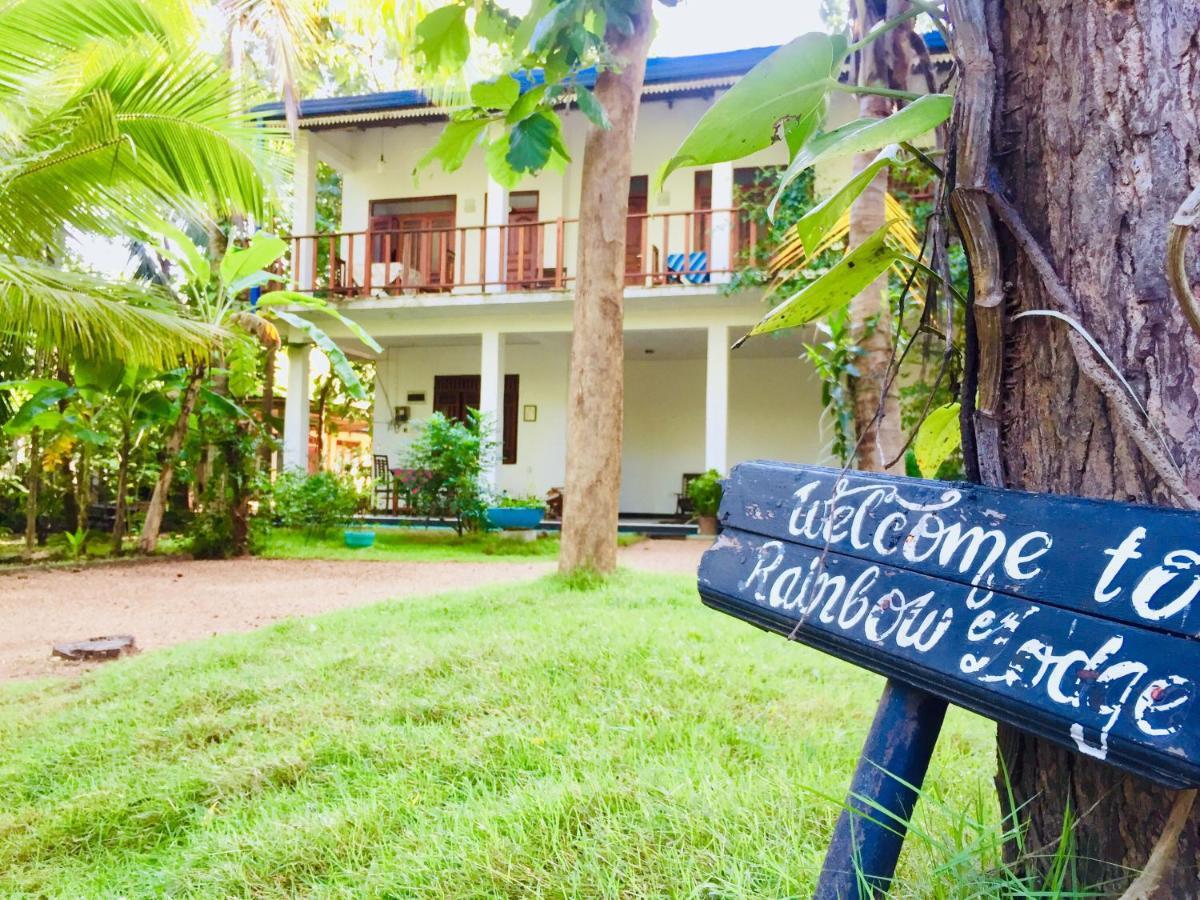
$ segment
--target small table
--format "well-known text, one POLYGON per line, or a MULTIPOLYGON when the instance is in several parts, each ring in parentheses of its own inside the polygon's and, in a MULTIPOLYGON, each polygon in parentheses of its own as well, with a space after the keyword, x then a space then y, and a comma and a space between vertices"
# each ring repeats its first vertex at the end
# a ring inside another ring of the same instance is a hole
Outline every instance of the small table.
POLYGON ((406 488, 405 493, 410 496, 414 488, 418 488, 432 479, 434 474, 431 470, 400 467, 391 467, 390 471, 394 479, 392 498, 393 515, 399 515, 399 498, 402 486, 406 488))

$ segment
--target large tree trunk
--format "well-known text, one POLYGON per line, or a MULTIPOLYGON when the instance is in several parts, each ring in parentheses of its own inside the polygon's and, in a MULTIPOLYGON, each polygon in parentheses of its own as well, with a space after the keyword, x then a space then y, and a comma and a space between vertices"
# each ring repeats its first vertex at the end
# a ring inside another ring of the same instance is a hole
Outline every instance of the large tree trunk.
POLYGON ((191 371, 180 400, 180 413, 164 447, 163 461, 148 508, 138 548, 145 553, 152 553, 156 548, 174 473, 175 462, 187 436, 188 421, 198 397, 204 373, 204 365, 198 365, 191 371))
MULTIPOLYGON (((1007 0, 988 4, 989 41, 996 66, 992 151, 1006 195, 1072 296, 1079 320, 1123 373, 1168 442, 1192 492, 1200 490, 1200 365, 1200 346, 1169 291, 1164 259, 1169 223, 1178 205, 1200 179, 1200 44, 1200 5, 1194 0, 1091 0, 1066 3, 1047 0, 1007 0)), ((1063 322, 1040 317, 1011 321, 1017 311, 1061 308, 1032 267, 1011 223, 999 225, 1001 280, 1008 287, 1000 461, 1006 483, 1015 488, 1169 505, 1179 502, 1118 420, 1115 403, 1102 396, 1074 355, 1091 353, 1063 322)), ((1010 728, 1000 728, 999 745, 1020 816, 1029 818, 1028 851, 1051 854, 1058 840, 1065 810, 1081 819, 1074 828, 1080 885, 1107 882, 1105 889, 1119 891, 1130 870, 1144 867, 1175 799, 1175 793, 1010 728)), ((1169 857, 1156 886, 1138 896, 1191 897, 1200 895, 1200 812, 1194 808, 1178 836, 1163 841, 1169 857)))
MULTIPOLYGON (((893 356, 893 325, 888 294, 888 275, 883 275, 852 300, 849 309, 851 337, 863 352, 855 364, 861 375, 850 379, 857 445, 856 466, 868 471, 903 470, 898 458, 903 444, 897 380, 889 377, 893 356)), ((911 64, 900 37, 906 29, 902 27, 868 45, 859 57, 858 84, 907 89, 907 75, 911 64)), ((887 222, 885 201, 890 180, 886 168, 874 178, 851 207, 849 246, 859 246, 887 222)), ((855 31, 861 37, 884 19, 901 13, 908 7, 907 0, 888 0, 886 6, 877 0, 866 0, 858 5, 855 31)), ((892 112, 893 102, 882 96, 862 95, 859 111, 861 117, 884 118, 892 112)), ((874 151, 857 155, 854 162, 856 172, 867 167, 877 155, 874 151)))
POLYGON ((627 37, 611 29, 605 37, 615 57, 624 63, 620 71, 605 71, 598 76, 595 91, 612 124, 605 130, 589 125, 584 154, 580 208, 579 267, 575 296, 568 410, 566 469, 562 539, 558 569, 564 573, 586 568, 605 573, 615 570, 623 407, 623 302, 626 225, 634 134, 653 20, 650 0, 639 0, 635 32, 627 37))

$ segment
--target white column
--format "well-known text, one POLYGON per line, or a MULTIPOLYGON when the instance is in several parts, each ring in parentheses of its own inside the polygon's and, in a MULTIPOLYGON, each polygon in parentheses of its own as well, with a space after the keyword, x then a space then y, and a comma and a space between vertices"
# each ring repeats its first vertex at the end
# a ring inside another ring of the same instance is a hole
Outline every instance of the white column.
POLYGON ((285 403, 283 443, 283 468, 307 473, 310 416, 309 401, 309 383, 310 379, 309 358, 311 347, 307 344, 291 344, 286 347, 288 364, 287 381, 288 392, 285 403))
POLYGON ((711 233, 711 269, 715 273, 712 277, 713 283, 725 283, 729 281, 732 258, 732 244, 733 216, 731 212, 734 202, 734 182, 732 162, 724 162, 713 165, 711 181, 713 211, 711 233))
POLYGON ((496 454, 491 466, 486 467, 484 475, 485 481, 494 489, 498 483, 499 468, 502 457, 505 366, 504 357, 504 335, 494 329, 481 333, 481 345, 480 412, 493 427, 493 436, 496 443, 496 454))
MULTIPOLYGON (((316 227, 317 156, 308 132, 302 130, 297 133, 295 140, 295 157, 292 235, 313 235, 316 227)), ((297 290, 309 290, 314 286, 315 264, 315 240, 305 240, 300 242, 294 267, 297 290)))
POLYGON ((726 325, 711 325, 708 329, 706 376, 705 457, 705 469, 715 469, 723 475, 727 474, 728 395, 729 391, 729 352, 728 329, 726 325))
POLYGON ((503 250, 505 229, 501 226, 507 225, 509 209, 509 191, 489 175, 487 183, 487 196, 485 226, 485 266, 484 279, 486 292, 501 292, 506 288, 503 283, 505 262, 503 250))

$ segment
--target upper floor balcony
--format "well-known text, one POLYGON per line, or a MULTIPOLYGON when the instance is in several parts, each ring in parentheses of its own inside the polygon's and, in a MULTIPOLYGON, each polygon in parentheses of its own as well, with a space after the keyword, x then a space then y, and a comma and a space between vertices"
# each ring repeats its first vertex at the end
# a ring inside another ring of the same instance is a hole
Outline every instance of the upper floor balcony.
MULTIPOLYGON (((573 289, 578 272, 579 218, 541 219, 526 198, 513 194, 516 203, 526 200, 526 208, 511 209, 506 223, 459 226, 454 223, 454 198, 425 198, 374 204, 367 229, 292 236, 291 289, 339 299, 379 298, 432 293, 475 294, 566 291, 573 289)), ((625 281, 627 287, 715 286, 728 282, 734 270, 754 263, 759 227, 756 217, 736 208, 647 212, 634 202, 626 221, 625 281)))

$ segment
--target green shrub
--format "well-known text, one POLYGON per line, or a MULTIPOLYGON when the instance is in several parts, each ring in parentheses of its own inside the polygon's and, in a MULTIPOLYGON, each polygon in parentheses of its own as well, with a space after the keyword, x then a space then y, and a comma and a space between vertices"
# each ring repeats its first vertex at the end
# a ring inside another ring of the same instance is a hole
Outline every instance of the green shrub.
POLYGON ((688 495, 698 516, 716 516, 723 493, 720 473, 716 469, 711 469, 689 482, 688 495))
POLYGON ((466 530, 474 531, 484 527, 488 503, 482 480, 483 469, 492 462, 497 449, 490 425, 478 411, 469 409, 467 422, 460 422, 437 412, 418 426, 417 434, 405 453, 405 466, 428 474, 412 495, 416 511, 423 514, 445 516, 454 520, 456 529, 460 535, 466 530))
POLYGON ((541 498, 533 494, 527 495, 512 496, 504 494, 493 501, 493 507, 502 508, 545 509, 546 505, 545 501, 541 498))
POLYGON ((321 472, 310 475, 294 472, 286 472, 277 477, 271 492, 270 501, 276 521, 285 526, 303 528, 312 533, 323 533, 349 521, 358 509, 363 496, 351 477, 330 472, 321 472))
MULTIPOLYGON (((186 525, 184 547, 194 559, 228 559, 235 555, 237 545, 233 532, 234 522, 227 507, 219 503, 210 503, 196 512, 186 525)), ((250 518, 245 549, 253 556, 261 552, 265 545, 265 523, 258 519, 250 518)))

